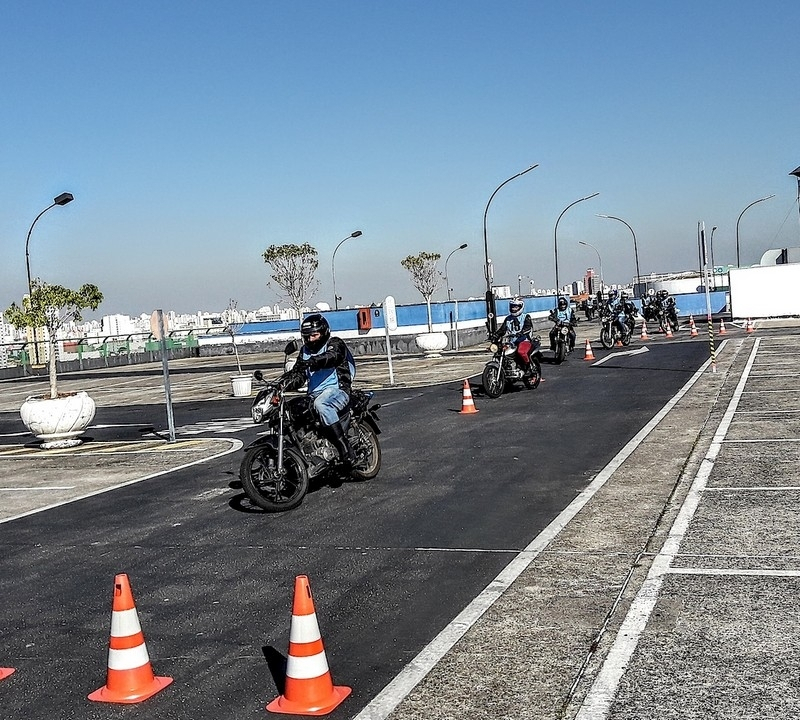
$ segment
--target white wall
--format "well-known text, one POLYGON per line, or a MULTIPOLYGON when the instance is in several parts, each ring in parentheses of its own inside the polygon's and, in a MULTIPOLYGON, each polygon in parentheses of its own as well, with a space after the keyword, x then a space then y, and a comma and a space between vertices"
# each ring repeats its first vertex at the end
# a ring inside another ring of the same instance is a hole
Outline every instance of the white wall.
POLYGON ((742 319, 800 315, 800 264, 790 264, 744 268, 732 268, 729 273, 731 313, 732 317, 742 319))

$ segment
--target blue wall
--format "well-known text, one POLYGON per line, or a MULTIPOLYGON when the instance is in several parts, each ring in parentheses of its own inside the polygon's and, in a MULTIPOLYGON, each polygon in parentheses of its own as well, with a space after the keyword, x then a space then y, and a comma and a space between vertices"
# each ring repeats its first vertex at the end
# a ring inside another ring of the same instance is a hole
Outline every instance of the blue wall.
MULTIPOLYGON (((702 293, 674 295, 680 316, 687 318, 690 314, 696 316, 706 316, 706 295, 702 293)), ((427 308, 425 303, 409 305, 398 305, 396 309, 398 326, 412 326, 427 325, 427 308)), ((266 322, 248 323, 241 328, 240 334, 290 332, 297 332, 299 323, 295 320, 283 320, 266 322)), ((323 312, 333 331, 356 330, 358 309, 352 308, 345 310, 323 312)), ((458 301, 458 317, 460 322, 486 318, 485 302, 482 298, 478 300, 458 301)), ((433 324, 449 324, 455 315, 455 302, 437 302, 430 305, 433 324)), ((548 312, 555 307, 555 300, 553 296, 524 297, 526 312, 535 314, 548 312)), ((712 314, 726 312, 726 294, 723 290, 710 293, 712 314)), ((383 312, 375 313, 381 308, 370 308, 372 328, 384 328, 383 312)), ((497 316, 502 319, 508 312, 509 299, 496 299, 497 316)), ((640 310, 642 304, 636 300, 640 310)))

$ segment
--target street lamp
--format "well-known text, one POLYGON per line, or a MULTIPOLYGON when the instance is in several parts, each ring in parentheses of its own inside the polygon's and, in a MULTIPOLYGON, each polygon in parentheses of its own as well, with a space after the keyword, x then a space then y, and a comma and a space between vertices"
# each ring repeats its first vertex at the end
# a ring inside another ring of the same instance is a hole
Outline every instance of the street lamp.
POLYGON ((795 176, 797 180, 798 189, 797 193, 798 211, 800 214, 800 166, 790 173, 790 175, 795 176))
POLYGON ((555 268, 556 297, 560 292, 558 265, 558 255, 557 232, 558 225, 561 219, 568 209, 581 202, 595 197, 599 195, 599 191, 591 195, 581 198, 569 204, 560 214, 555 224, 554 233, 554 246, 555 268))
POLYGON ((497 328, 495 305, 491 284, 491 279, 492 275, 488 250, 487 227, 487 216, 490 204, 497 193, 504 185, 538 167, 538 163, 509 178, 503 182, 494 190, 487 203, 484 214, 483 221, 483 234, 485 258, 485 262, 486 296, 485 295, 487 314, 488 328, 490 332, 495 332, 497 328))
POLYGON ((596 253, 598 258, 600 277, 600 289, 603 290, 604 286, 603 274, 602 267, 602 262, 600 254, 596 247, 593 245, 584 241, 577 241, 581 244, 592 248, 596 253))
POLYGON ((712 279, 714 290, 716 290, 716 281, 715 266, 713 252, 713 237, 714 233, 717 228, 716 226, 713 226, 711 230, 709 243, 710 249, 711 262, 712 270, 712 279))
POLYGON ((534 279, 532 277, 519 274, 518 277, 518 295, 521 296, 522 294, 521 287, 521 283, 523 279, 529 279, 531 286, 531 295, 533 294, 532 291, 534 283, 534 279))
MULTIPOLYGON (((55 206, 63 206, 75 199, 71 193, 65 192, 54 198, 53 203, 40 212, 36 217, 30 227, 26 238, 25 253, 26 261, 27 279, 29 295, 29 303, 32 303, 32 283, 29 258, 29 243, 33 229, 36 223, 42 215, 55 206)), ((33 327, 33 336, 35 359, 35 363, 39 365, 38 345, 36 335, 37 328, 33 327)))
POLYGON ((451 301, 451 288, 450 288, 448 275, 447 266, 449 260, 452 255, 459 250, 462 250, 468 247, 468 243, 464 243, 457 248, 450 252, 446 259, 445 264, 445 281, 447 288, 448 301, 451 301))
POLYGON ((358 237, 362 235, 362 231, 358 230, 352 233, 340 241, 335 248, 332 257, 332 274, 335 309, 338 310, 338 302, 341 298, 337 295, 336 290, 335 267, 335 259, 336 253, 340 246, 348 239, 358 237))
POLYGON ((744 213, 751 207, 756 204, 762 202, 776 196, 774 194, 759 199, 751 203, 745 207, 740 214, 737 220, 736 227, 736 250, 737 268, 740 267, 740 258, 739 235, 739 222, 744 213))
POLYGON ((602 214, 598 214, 597 216, 603 218, 616 220, 624 224, 630 231, 633 237, 634 252, 635 256, 636 280, 636 285, 634 295, 636 297, 636 291, 639 291, 641 297, 639 260, 637 242, 635 233, 630 225, 619 217, 602 214))

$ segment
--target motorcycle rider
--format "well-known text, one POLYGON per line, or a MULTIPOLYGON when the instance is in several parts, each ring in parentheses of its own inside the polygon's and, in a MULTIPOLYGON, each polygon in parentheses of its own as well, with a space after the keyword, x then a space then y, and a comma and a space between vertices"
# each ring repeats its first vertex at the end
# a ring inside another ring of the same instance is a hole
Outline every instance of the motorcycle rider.
POLYGON ((533 328, 532 320, 528 314, 524 313, 524 301, 518 297, 514 297, 509 303, 509 312, 498 329, 497 334, 499 338, 509 335, 511 343, 517 349, 516 360, 527 376, 532 374, 530 363, 529 354, 532 348, 531 335, 533 328))
POLYGON ((554 323, 554 325, 549 334, 551 351, 555 351, 555 340, 559 323, 567 323, 569 326, 569 341, 568 352, 573 352, 576 336, 574 326, 577 321, 574 311, 570 306, 566 297, 560 296, 557 302, 557 307, 551 310, 548 319, 554 323))
POLYGON ((636 306, 629 297, 626 291, 620 292, 618 308, 618 321, 624 332, 626 324, 629 329, 629 333, 633 333, 635 326, 635 317, 638 313, 636 306))
POLYGON ((304 318, 301 324, 301 334, 303 341, 294 366, 278 378, 278 384, 287 390, 298 388, 307 382, 307 390, 324 428, 328 431, 330 440, 338 452, 345 470, 355 464, 356 459, 338 414, 349 405, 352 380, 355 374, 355 364, 352 354, 342 339, 331 335, 329 323, 320 313, 314 313, 304 318))

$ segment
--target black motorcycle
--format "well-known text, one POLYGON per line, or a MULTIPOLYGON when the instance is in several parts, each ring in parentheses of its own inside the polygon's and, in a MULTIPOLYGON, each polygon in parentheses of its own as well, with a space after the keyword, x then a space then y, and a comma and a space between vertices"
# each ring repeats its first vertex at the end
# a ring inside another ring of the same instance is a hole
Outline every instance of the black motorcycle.
MULTIPOLYGON (((300 505, 309 489, 310 482, 324 476, 342 475, 344 470, 337 450, 329 439, 308 395, 298 395, 287 399, 281 386, 268 381, 253 401, 251 415, 254 423, 267 425, 268 431, 245 448, 239 474, 245 494, 257 506, 268 512, 287 511, 300 505)), ((381 405, 369 405, 375 393, 352 390, 348 407, 340 413, 341 421, 357 460, 347 474, 354 480, 366 480, 377 476, 381 466, 381 448, 377 437, 380 431, 376 412, 381 405)), ((264 380, 261 371, 254 371, 255 379, 264 380)))
POLYGON ((517 345, 512 342, 512 337, 507 335, 501 338, 495 335, 489 335, 490 342, 489 349, 493 355, 491 360, 485 365, 482 375, 483 388, 488 397, 493 398, 500 397, 507 386, 521 381, 526 389, 535 389, 541 383, 541 345, 539 336, 531 337, 531 347, 528 366, 523 368, 518 361, 517 345))
POLYGON ((601 317, 600 341, 604 348, 609 349, 618 343, 625 346, 630 345, 633 332, 632 318, 621 311, 608 311, 607 308, 601 317))
POLYGON ((554 329, 554 338, 551 334, 551 348, 554 352, 554 360, 556 364, 560 364, 565 360, 567 355, 573 348, 570 347, 570 339, 571 327, 570 323, 563 321, 556 321, 554 329))

